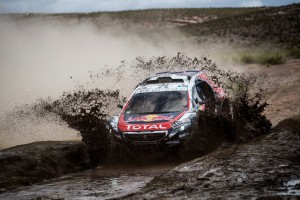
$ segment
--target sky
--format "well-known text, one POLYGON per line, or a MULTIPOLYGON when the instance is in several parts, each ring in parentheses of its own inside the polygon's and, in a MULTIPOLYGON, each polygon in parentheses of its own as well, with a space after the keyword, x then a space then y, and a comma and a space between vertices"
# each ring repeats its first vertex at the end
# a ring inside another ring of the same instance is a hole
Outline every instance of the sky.
POLYGON ((246 7, 269 6, 276 6, 285 5, 293 3, 300 3, 300 0, 0 0, 0 13, 27 13, 31 12, 38 13, 58 13, 81 12, 113 11, 132 10, 142 9, 161 8, 189 8, 212 7, 246 7))

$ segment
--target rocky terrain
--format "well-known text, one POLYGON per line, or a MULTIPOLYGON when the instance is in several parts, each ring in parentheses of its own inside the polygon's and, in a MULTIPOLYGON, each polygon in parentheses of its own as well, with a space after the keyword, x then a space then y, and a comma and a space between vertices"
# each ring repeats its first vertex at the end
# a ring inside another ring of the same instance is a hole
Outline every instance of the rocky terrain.
MULTIPOLYGON (((54 22, 67 27, 90 24, 101 34, 103 29, 111 29, 112 38, 122 35, 138 35, 140 40, 145 40, 158 45, 165 40, 185 46, 192 44, 194 49, 210 47, 221 62, 230 61, 230 65, 238 64, 237 69, 246 73, 253 73, 256 77, 266 72, 274 86, 270 85, 267 101, 270 105, 264 113, 273 125, 271 132, 254 135, 249 139, 224 143, 217 141, 215 147, 208 152, 200 153, 196 159, 180 164, 183 159, 162 159, 157 162, 136 163, 145 154, 124 158, 120 150, 114 160, 99 161, 91 156, 97 154, 114 156, 114 152, 108 151, 110 143, 103 146, 104 150, 99 153, 99 146, 97 141, 101 139, 106 141, 107 137, 99 134, 99 130, 106 130, 104 122, 96 116, 107 116, 109 104, 98 103, 93 109, 93 118, 81 118, 90 109, 88 104, 83 110, 76 106, 76 113, 79 109, 80 115, 71 117, 62 112, 63 108, 72 110, 79 100, 91 102, 100 96, 106 99, 108 92, 103 92, 102 88, 62 94, 62 101, 53 102, 57 104, 64 102, 55 111, 71 128, 87 135, 82 141, 47 141, 30 143, 0 150, 0 199, 106 199, 110 198, 131 199, 225 199, 299 199, 300 195, 300 95, 300 63, 299 59, 300 17, 300 3, 286 6, 278 7, 244 8, 170 9, 137 11, 60 14, 44 14, 0 15, 1 19, 17 21, 17 28, 37 22, 50 23, 48 31, 61 26, 52 26, 54 22), (95 140, 87 140, 88 136, 95 140)), ((109 76, 113 76, 118 78, 129 75, 117 70, 116 74, 90 74, 91 78, 109 76)), ((94 34, 86 34, 95 38, 89 45, 99 39, 94 34)), ((75 29, 82 40, 82 29, 75 29)), ((74 29, 61 31, 70 35, 74 29)), ((147 67, 151 66, 151 62, 143 62, 147 67)), ((47 46, 42 37, 41 46, 47 46)), ((119 98, 119 92, 112 94, 119 98)), ((66 59, 76 59, 73 55, 66 59)), ((120 59, 121 65, 118 69, 125 65, 120 59)), ((108 101, 113 105, 118 101, 108 101)), ((6 127, 14 123, 5 123, 6 127)), ((130 80, 134 85, 136 80, 130 80)), ((39 118, 47 115, 38 115, 39 118)), ((52 112, 51 107, 46 108, 52 112)), ((59 30, 56 34, 60 37, 59 30)), ((55 47, 55 52, 60 49, 55 47)), ((31 35, 30 30, 26 34, 31 35)))
POLYGON ((299 176, 300 172, 300 115, 287 119, 279 123, 270 134, 263 136, 245 144, 235 145, 227 149, 222 149, 215 152, 176 167, 166 174, 156 177, 141 190, 136 193, 127 196, 128 199, 154 199, 158 197, 162 198, 171 199, 250 199, 256 198, 261 199, 295 199, 299 198, 300 192, 300 180, 299 176))
POLYGON ((4 192, 8 189, 12 189, 24 185, 30 185, 37 182, 59 176, 68 173, 81 171, 88 168, 88 160, 84 145, 80 142, 74 142, 70 141, 62 142, 52 142, 39 142, 17 146, 0 151, 0 193, 4 192))
POLYGON ((59 175, 65 172, 74 172, 82 168, 82 161, 86 160, 85 156, 77 157, 83 153, 78 153, 78 149, 82 144, 66 143, 44 143, 30 144, 1 151, 1 161, 10 161, 6 163, 2 162, 1 189, 0 199, 75 199, 86 198, 95 199, 99 198, 104 199, 112 198, 121 199, 200 199, 277 199, 298 199, 300 195, 300 162, 300 115, 281 121, 271 133, 257 138, 247 143, 233 145, 227 148, 220 148, 214 152, 180 165, 172 169, 175 164, 154 165, 148 164, 148 168, 131 165, 117 165, 102 167, 76 174, 72 174, 31 186, 23 187, 7 192, 8 186, 15 186, 32 183, 33 179, 54 177, 50 172, 54 172, 59 175), (32 150, 46 150, 50 153, 34 155, 32 150), (59 161, 48 156, 54 151, 59 161), (21 159, 18 150, 23 152, 21 159), (47 176, 38 176, 38 174, 47 174, 47 176), (38 162, 40 159, 46 163, 38 162), (18 154, 19 159, 15 159, 18 154), (74 156, 74 148, 76 153, 74 156), (11 161, 14 159, 19 161, 11 161))

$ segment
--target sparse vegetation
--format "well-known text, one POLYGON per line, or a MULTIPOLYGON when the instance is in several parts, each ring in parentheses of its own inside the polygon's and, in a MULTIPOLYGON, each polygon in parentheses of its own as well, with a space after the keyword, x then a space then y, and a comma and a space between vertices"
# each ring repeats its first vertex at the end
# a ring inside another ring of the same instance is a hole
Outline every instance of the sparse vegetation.
MULTIPOLYGON (((288 186, 288 181, 299 176, 299 143, 300 115, 282 121, 271 131, 271 121, 264 115, 264 110, 268 105, 265 101, 266 97, 261 95, 271 92, 261 87, 255 76, 250 76, 220 69, 210 60, 205 57, 199 58, 190 58, 178 52, 177 56, 171 57, 166 56, 147 58, 139 57, 131 63, 124 62, 116 69, 95 74, 96 78, 108 76, 115 80, 115 84, 121 85, 124 77, 131 81, 136 81, 155 72, 190 69, 201 69, 209 74, 215 83, 226 88, 231 100, 231 115, 217 115, 207 112, 199 113, 196 126, 187 142, 182 156, 186 159, 195 151, 195 158, 221 147, 216 152, 178 167, 170 172, 157 175, 145 188, 136 192, 130 190, 130 171, 124 175, 118 176, 125 180, 127 175, 126 185, 129 189, 128 199, 153 198, 199 198, 207 196, 211 198, 262 198, 277 198, 276 194, 286 191, 290 192, 293 188, 288 186), (238 145, 254 138, 252 142, 242 145, 238 145), (235 145, 226 149, 230 143, 235 141, 235 145), (261 136, 271 132, 267 137, 261 136), (124 72, 130 71, 131 76, 124 72)), ((178 34, 174 41, 179 43, 180 37, 191 39, 196 44, 205 44, 214 45, 217 41, 237 48, 233 52, 222 49, 224 57, 234 57, 236 51, 242 52, 236 57, 235 61, 248 64, 255 63, 269 66, 283 64, 290 58, 300 58, 300 3, 282 7, 242 8, 173 9, 166 9, 131 11, 42 15, 38 14, 12 15, 18 20, 38 18, 54 20, 70 25, 87 22, 95 24, 97 28, 118 26, 139 34, 145 38, 157 33, 158 41, 162 41, 162 32, 169 34, 179 27, 184 34, 178 34)), ((145 160, 153 165, 151 152, 127 149, 109 138, 106 119, 113 110, 111 105, 123 104, 125 100, 117 91, 104 91, 100 89, 86 90, 82 88, 77 91, 64 93, 57 101, 42 101, 32 109, 36 111, 43 110, 36 116, 42 118, 48 113, 59 115, 70 127, 80 132, 83 142, 40 142, 0 151, 0 193, 18 186, 27 185, 68 173, 81 171, 98 163, 115 162, 120 166, 121 162, 138 163, 145 160)), ((273 113, 286 118, 284 110, 298 110, 297 90, 300 84, 298 77, 299 71, 299 59, 294 65, 286 70, 286 65, 277 67, 283 71, 290 71, 286 74, 276 73, 275 78, 290 79, 294 74, 295 78, 288 86, 279 88, 280 96, 276 102, 290 107, 274 107, 273 113), (291 99, 286 98, 288 93, 293 95, 291 99)), ((82 178, 75 177, 86 198, 105 198, 108 180, 116 181, 104 172, 104 176, 89 171, 88 179, 91 185, 82 187, 82 178), (102 177, 105 181, 105 188, 98 182, 102 177), (93 191, 100 185, 99 191, 93 191)), ((174 156, 176 161, 181 157, 176 150, 168 152, 169 157, 164 155, 164 161, 174 156)), ((62 189, 70 193, 77 189, 65 181, 68 186, 62 189)), ((22 110, 18 115, 28 115, 22 110)), ((122 182, 115 181, 123 188, 122 182)), ((259 80, 266 81, 263 75, 259 80)), ((265 83, 270 90, 271 84, 265 83)), ((269 72, 274 68, 264 69, 269 72)), ((116 194, 111 189, 108 193, 116 194)), ((56 190, 56 198, 60 198, 56 190)), ((162 154, 156 154, 160 159, 162 154)), ((299 189, 299 183, 294 187, 299 189)), ((91 72, 90 77, 95 76, 91 72)))
MULTIPOLYGON (((223 43, 229 43, 244 47, 254 47, 258 46, 263 47, 269 43, 283 47, 298 47, 300 44, 300 14, 300 4, 293 4, 288 6, 276 7, 244 8, 203 8, 181 9, 155 9, 117 12, 72 13, 66 14, 17 14, 9 16, 17 20, 44 19, 57 20, 69 24, 83 23, 86 22, 94 24, 99 28, 103 28, 119 26, 129 31, 141 33, 141 35, 148 35, 150 29, 154 35, 159 31, 174 32, 175 27, 186 34, 182 36, 193 37, 199 44, 204 41, 215 42, 221 39, 223 43)), ((291 55, 298 54, 292 50, 291 55)), ((8 16, 2 13, 1 17, 8 16)))
POLYGON ((294 47, 287 50, 287 55, 292 58, 300 59, 300 48, 298 47, 294 47))
POLYGON ((267 52, 259 54, 260 53, 247 53, 240 55, 240 61, 245 64, 254 64, 271 65, 275 65, 284 64, 286 61, 286 57, 277 52, 275 53, 265 53, 267 52))
MULTIPOLYGON (((196 44, 207 45, 213 46, 218 44, 231 46, 237 49, 253 48, 255 52, 259 49, 258 53, 244 53, 234 60, 247 64, 256 63, 266 65, 273 65, 284 64, 287 59, 300 58, 300 51, 299 47, 300 43, 300 14, 300 4, 293 4, 288 6, 276 7, 246 8, 203 8, 181 9, 155 9, 117 12, 72 13, 66 14, 22 14, 8 15, 15 20, 34 20, 38 19, 45 20, 55 20, 68 25, 87 23, 93 24, 100 29, 105 28, 120 27, 125 30, 133 33, 145 39, 154 38, 170 38, 177 43, 183 38, 187 39, 196 44), (280 52, 266 52, 273 48, 280 49, 280 52), (178 29, 182 34, 173 35, 178 29)), ((1 17, 9 17, 2 13, 1 17)), ((152 41, 159 43, 159 40, 152 41)), ((230 54, 228 57, 233 58, 230 54)))
POLYGON ((300 42, 299 33, 300 35, 300 15, 298 14, 300 11, 300 4, 294 4, 288 6, 263 9, 241 14, 237 16, 230 16, 203 23, 192 24, 181 27, 182 31, 189 35, 201 38, 209 36, 218 39, 222 38, 223 40, 247 47, 258 47, 256 46, 264 47, 268 44, 283 46, 299 46, 300 42))

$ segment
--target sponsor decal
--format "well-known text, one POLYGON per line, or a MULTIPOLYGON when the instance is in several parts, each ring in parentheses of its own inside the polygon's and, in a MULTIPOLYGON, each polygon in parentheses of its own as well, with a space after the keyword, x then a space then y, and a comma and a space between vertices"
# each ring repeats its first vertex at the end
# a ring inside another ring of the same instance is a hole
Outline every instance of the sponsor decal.
POLYGON ((128 130, 132 130, 130 129, 134 130, 138 130, 143 129, 141 130, 146 129, 166 129, 168 128, 161 124, 157 125, 126 125, 127 129, 128 130))
POLYGON ((209 81, 209 79, 206 74, 202 73, 198 75, 199 78, 203 80, 209 81))
POLYGON ((205 110, 205 105, 203 104, 204 105, 200 105, 198 109, 198 110, 203 111, 205 110))
POLYGON ((187 85, 168 84, 161 86, 151 86, 138 88, 135 93, 145 93, 156 92, 173 91, 187 91, 188 89, 187 85))
POLYGON ((145 122, 160 121, 168 121, 174 118, 174 115, 167 116, 161 115, 145 115, 147 116, 134 117, 130 117, 128 118, 128 122, 136 122, 141 121, 145 122))
POLYGON ((188 86, 186 85, 178 85, 179 88, 183 88, 187 89, 188 86))

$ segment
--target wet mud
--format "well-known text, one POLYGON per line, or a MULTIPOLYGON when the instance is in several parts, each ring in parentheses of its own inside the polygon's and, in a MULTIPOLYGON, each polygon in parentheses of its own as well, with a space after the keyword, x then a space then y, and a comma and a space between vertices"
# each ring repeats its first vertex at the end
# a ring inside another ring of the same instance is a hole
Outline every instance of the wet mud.
POLYGON ((89 162, 83 142, 73 141, 75 142, 69 141, 62 142, 54 141, 48 142, 39 142, 23 145, 21 145, 0 151, 0 193, 13 189, 19 186, 27 185, 31 185, 46 179, 50 179, 68 173, 77 172, 89 168, 89 162))
POLYGON ((0 195, 0 199, 112 199, 200 199, 299 199, 300 193, 299 185, 300 183, 300 153, 300 134, 298 126, 300 120, 299 115, 284 121, 273 129, 270 134, 260 136, 255 138, 248 143, 232 145, 226 148, 219 148, 213 152, 180 165, 177 163, 148 164, 143 166, 115 164, 113 165, 100 165, 96 168, 78 173, 66 175, 31 186, 20 187, 0 195))
POLYGON ((22 187, 16 190, 0 195, 0 199, 21 199, 19 200, 28 199, 62 199, 66 200, 81 199, 108 199, 121 197, 141 189, 156 176, 165 173, 176 165, 166 164, 164 165, 150 165, 142 167, 138 167, 130 165, 119 165, 99 166, 96 168, 79 173, 66 175, 34 186, 30 186, 22 187))
MULTIPOLYGON (((207 72, 216 84, 224 87, 229 97, 228 107, 225 112, 217 113, 213 111, 198 112, 190 137, 184 144, 173 148, 162 147, 148 148, 142 148, 117 142, 110 136, 108 126, 108 118, 117 110, 116 105, 123 104, 126 100, 118 91, 95 89, 89 90, 81 89, 71 92, 66 92, 57 100, 41 100, 33 106, 35 112, 41 113, 41 115, 54 114, 58 116, 71 128, 79 132, 82 138, 83 146, 79 153, 83 155, 78 162, 67 162, 70 166, 51 157, 47 157, 46 166, 53 166, 48 163, 54 163, 54 170, 49 170, 53 174, 42 176, 36 176, 36 180, 17 184, 12 186, 28 185, 48 178, 52 178, 74 172, 72 169, 82 169, 91 168, 101 165, 132 165, 133 174, 138 173, 135 168, 154 164, 181 163, 202 156, 209 156, 215 151, 227 152, 234 145, 238 145, 269 133, 271 128, 271 122, 264 116, 264 110, 267 106, 265 92, 267 88, 265 83, 259 76, 240 74, 236 72, 221 70, 210 60, 206 58, 190 58, 178 52, 177 56, 171 57, 154 57, 149 60, 138 58, 128 67, 124 62, 117 71, 111 71, 101 72, 107 75, 117 73, 120 81, 125 74, 121 71, 132 67, 141 74, 146 75, 159 71, 195 69, 200 66, 200 70, 207 72)), ((62 184, 74 184, 74 193, 80 185, 76 182, 87 181, 87 185, 91 184, 92 191, 99 187, 104 191, 107 183, 105 178, 91 183, 89 178, 82 178, 87 175, 84 171, 78 178, 76 174, 65 180, 62 184)), ((136 175, 129 175, 127 180, 119 179, 135 186, 136 175)), ((68 198, 69 193, 64 190, 70 191, 74 198, 73 188, 65 187, 60 195, 68 198)), ((105 199, 105 192, 91 192, 90 197, 93 198, 103 194, 105 199)), ((150 181, 155 176, 160 177, 160 175, 149 173, 145 179, 150 181)), ((39 189, 34 186, 23 190, 35 190, 31 194, 36 194, 39 189)), ((19 174, 19 170, 11 171, 10 178, 14 177, 14 174, 19 174)), ((52 198, 54 192, 58 189, 53 189, 46 198, 52 198)), ((31 173, 31 168, 24 168, 23 173, 31 173)), ((9 166, 15 162, 7 162, 3 175, 9 166)), ((79 188, 77 192, 79 196, 86 193, 79 188)), ((123 189, 128 190, 128 194, 135 191, 128 188, 123 189)), ((157 173, 162 174, 163 172, 158 169, 157 173)), ((107 198, 112 197, 109 191, 107 198)), ((2 197, 10 197, 8 193, 2 197)), ((115 177, 111 173, 108 177, 115 177)), ((144 181, 141 185, 145 184, 149 181, 144 181)), ((63 155, 62 160, 66 160, 63 155)))
MULTIPOLYGON (((83 142, 42 142, 23 145, 0 151, 0 199, 106 199, 110 198, 145 199, 172 198, 185 199, 256 199, 299 199, 300 170, 299 141, 299 116, 283 120, 271 131, 271 121, 265 117, 264 111, 268 104, 268 93, 272 92, 273 83, 269 82, 265 75, 243 74, 220 68, 206 57, 194 58, 179 53, 173 57, 161 56, 149 58, 138 57, 130 62, 122 61, 119 67, 103 66, 97 71, 89 72, 92 80, 109 78, 97 85, 99 89, 85 89, 81 86, 77 90, 66 92, 58 99, 41 99, 31 107, 35 117, 23 123, 32 122, 39 118, 51 118, 67 125, 81 136, 83 142), (189 140, 183 145, 173 149, 165 148, 143 149, 129 146, 112 140, 107 129, 107 118, 119 112, 115 105, 124 103, 135 85, 156 72, 188 70, 196 69, 205 71, 216 84, 223 87, 230 98, 229 112, 218 114, 207 112, 199 113, 189 140), (175 168, 179 163, 190 161, 175 168)), ((273 115, 278 115, 279 121, 299 112, 295 90, 299 81, 289 88, 291 101, 286 101, 286 90, 275 98, 280 99, 274 107, 278 112, 272 111, 273 115)), ((89 62, 83 62, 84 71, 87 65, 99 66, 99 55, 107 55, 107 48, 103 53, 96 37, 91 44, 98 46, 90 51, 79 51, 71 57, 86 55, 89 62), (95 61, 90 62, 92 53, 96 52, 95 61)), ((275 9, 263 16, 263 18, 282 16, 286 21, 291 22, 290 10, 296 6, 294 5, 285 8, 275 9)), ((256 43, 239 29, 238 33, 242 33, 241 40, 229 35, 230 43, 236 43, 247 48, 256 43)), ((138 52, 130 50, 131 54, 140 54, 141 47, 148 46, 149 54, 158 53, 157 48, 176 49, 170 46, 155 40, 158 46, 154 48, 144 43, 138 46, 138 52)), ((209 46, 222 42, 220 49, 232 49, 224 45, 224 38, 214 39, 204 35, 204 53, 210 52, 205 43, 209 46)), ((5 123, 5 128, 13 125, 16 114, 25 119, 28 115, 21 106, 19 114, 12 111, 10 118, 5 123)), ((54 44, 69 46, 60 38, 46 37, 54 44)), ((114 35, 111 39, 120 43, 128 39, 114 35)), ((133 39, 116 48, 128 50, 128 44, 132 43, 133 39)), ((281 71, 275 79, 290 79, 291 75, 282 76, 281 71)), ((45 59, 38 59, 39 66, 51 66, 46 64, 45 59)), ((23 134, 13 130, 8 133, 17 133, 22 144, 23 134)), ((73 72, 79 65, 75 62, 70 65, 73 72)), ((58 73, 62 75, 60 63, 55 62, 53 66, 59 66, 58 73)), ((248 16, 256 20, 258 14, 254 12, 248 16)), ((21 62, 20 66, 31 65, 31 62, 21 62)), ((116 61, 116 54, 106 59, 116 61)), ((55 56, 51 51, 44 57, 55 56)), ((192 37, 192 42, 203 40, 192 37)), ((286 66, 280 66, 282 71, 287 71, 286 66)), ((249 17, 243 17, 242 21, 249 21, 249 17)), ((270 20, 257 20, 268 24, 270 20)), ((281 31, 285 36, 291 32, 281 31)), ((89 38, 94 38, 94 34, 88 34, 89 38)), ((44 135, 54 136, 47 131, 44 135)), ((53 49, 56 53, 58 48, 54 45, 53 49)), ((70 56, 64 53, 68 62, 70 56)), ((20 62, 12 62, 12 67, 20 62)), ((37 61, 35 53, 32 60, 37 61)), ((27 130, 23 131, 29 134, 34 134, 27 130)), ((265 41, 262 43, 258 46, 265 46, 265 41)), ((74 49, 66 48, 72 53, 74 49)), ((90 28, 83 26, 84 31, 90 28)), ((33 40, 33 48, 37 41, 33 40)), ((47 127, 39 130, 52 129, 47 127)), ((82 32, 76 28, 75 32, 82 32)), ((290 72, 296 76, 294 70, 290 72)), ((34 90, 34 86, 27 91, 34 90)), ((229 21, 236 20, 230 17, 229 21)), ((265 70, 260 69, 258 74, 265 70)), ((14 56, 17 51, 12 51, 14 56)), ((76 76, 71 74, 71 79, 76 76)), ((266 44, 273 48, 272 44, 266 44)), ((63 65, 69 65, 66 61, 63 65)))
POLYGON ((300 128, 294 125, 300 124, 299 115, 293 118, 288 119, 283 124, 279 125, 269 134, 257 138, 248 143, 231 146, 230 148, 218 150, 205 156, 183 164, 175 168, 168 173, 161 176, 157 176, 142 189, 138 192, 127 196, 127 199, 156 199, 157 197, 170 199, 174 198, 183 199, 257 199, 299 199, 300 195, 299 185, 300 181, 300 128))

